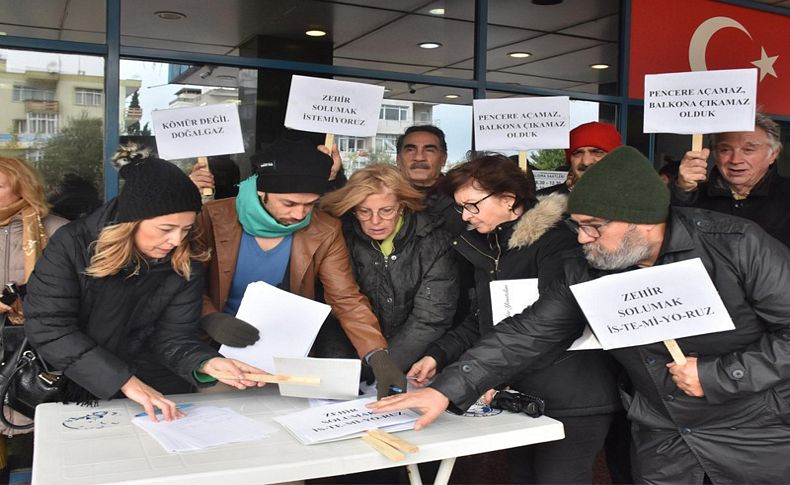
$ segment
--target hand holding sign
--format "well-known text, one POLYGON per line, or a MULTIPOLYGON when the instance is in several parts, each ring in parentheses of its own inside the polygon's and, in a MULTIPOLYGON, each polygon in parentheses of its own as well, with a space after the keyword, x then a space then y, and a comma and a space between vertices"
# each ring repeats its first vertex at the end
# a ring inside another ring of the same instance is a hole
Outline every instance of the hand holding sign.
POLYGON ((707 160, 711 151, 706 148, 701 150, 697 149, 686 152, 680 163, 678 173, 677 184, 680 189, 687 192, 695 190, 699 184, 707 180, 707 160))

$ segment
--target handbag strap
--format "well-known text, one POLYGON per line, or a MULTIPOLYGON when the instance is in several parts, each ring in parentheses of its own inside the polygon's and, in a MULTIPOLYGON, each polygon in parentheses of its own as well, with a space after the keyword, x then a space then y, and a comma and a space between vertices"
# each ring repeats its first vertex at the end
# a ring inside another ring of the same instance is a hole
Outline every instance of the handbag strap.
POLYGON ((15 375, 25 367, 31 363, 31 359, 25 356, 25 352, 28 345, 28 341, 26 336, 19 347, 13 355, 0 370, 0 422, 9 428, 19 430, 32 428, 35 423, 31 423, 24 425, 19 425, 12 423, 6 418, 5 409, 7 406, 7 395, 15 375))

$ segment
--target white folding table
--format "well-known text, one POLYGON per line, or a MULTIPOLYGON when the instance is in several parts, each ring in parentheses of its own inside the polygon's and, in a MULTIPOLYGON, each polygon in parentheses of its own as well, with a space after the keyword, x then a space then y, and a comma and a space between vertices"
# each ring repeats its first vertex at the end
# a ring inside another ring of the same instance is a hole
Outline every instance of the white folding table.
POLYGON ((228 407, 244 415, 276 427, 276 431, 266 440, 233 444, 185 454, 169 454, 141 429, 131 423, 132 417, 143 409, 135 403, 126 399, 101 402, 97 408, 55 403, 40 405, 36 410, 33 473, 33 485, 115 483, 151 484, 156 483, 197 485, 222 483, 245 484, 275 483, 338 475, 408 465, 411 484, 421 483, 416 463, 442 460, 435 484, 447 483, 456 457, 561 439, 564 435, 562 424, 550 418, 530 418, 522 414, 505 413, 487 417, 463 417, 446 413, 424 430, 399 432, 399 436, 419 446, 419 451, 400 462, 390 461, 359 439, 353 439, 307 446, 300 443, 271 418, 302 409, 309 405, 306 399, 280 397, 274 386, 237 392, 170 396, 176 402, 228 407))

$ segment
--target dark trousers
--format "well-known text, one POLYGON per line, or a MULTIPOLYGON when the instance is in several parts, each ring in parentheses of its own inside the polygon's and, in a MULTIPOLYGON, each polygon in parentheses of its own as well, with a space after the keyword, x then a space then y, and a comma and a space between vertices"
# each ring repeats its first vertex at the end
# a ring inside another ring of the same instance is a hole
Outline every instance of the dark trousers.
POLYGON ((565 430, 565 438, 561 440, 537 444, 508 450, 508 456, 513 484, 592 484, 592 468, 596 455, 602 448, 612 420, 612 414, 599 415, 574 417, 555 418, 562 422, 565 430))

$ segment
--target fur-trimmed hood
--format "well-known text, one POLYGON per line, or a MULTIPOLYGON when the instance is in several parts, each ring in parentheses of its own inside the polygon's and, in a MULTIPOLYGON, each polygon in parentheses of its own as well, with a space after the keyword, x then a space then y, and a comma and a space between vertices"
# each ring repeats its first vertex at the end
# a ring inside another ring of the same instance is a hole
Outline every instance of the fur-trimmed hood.
POLYGON ((508 242, 509 249, 514 249, 528 246, 532 244, 536 241, 551 228, 561 221, 567 208, 568 195, 558 193, 554 193, 543 197, 539 197, 538 202, 519 219, 508 242))

